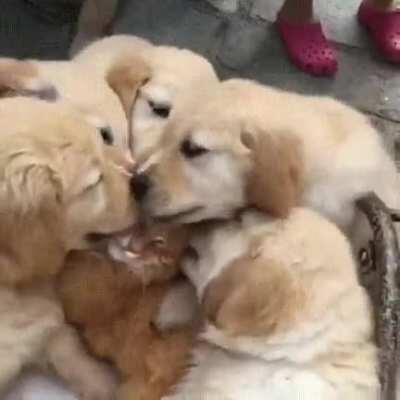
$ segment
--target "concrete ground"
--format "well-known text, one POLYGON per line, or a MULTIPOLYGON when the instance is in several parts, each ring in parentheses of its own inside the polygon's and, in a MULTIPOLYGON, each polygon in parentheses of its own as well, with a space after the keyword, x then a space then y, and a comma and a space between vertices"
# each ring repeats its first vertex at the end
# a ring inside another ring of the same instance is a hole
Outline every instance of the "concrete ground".
MULTIPOLYGON (((349 103, 371 116, 380 129, 391 151, 395 154, 400 147, 400 68, 384 62, 371 46, 365 32, 358 26, 355 15, 360 0, 316 0, 316 7, 320 15, 329 38, 334 41, 339 53, 340 68, 336 78, 314 78, 300 72, 289 63, 274 27, 273 20, 282 0, 241 0, 240 10, 232 15, 225 15, 215 10, 203 0, 121 0, 114 28, 114 33, 131 33, 150 39, 156 43, 187 47, 197 51, 211 59, 222 77, 241 76, 256 79, 267 84, 304 93, 332 95, 349 103)), ((67 18, 56 21, 41 18, 24 0, 2 0, 0 18, 0 54, 19 57, 66 58, 74 24, 67 18)))

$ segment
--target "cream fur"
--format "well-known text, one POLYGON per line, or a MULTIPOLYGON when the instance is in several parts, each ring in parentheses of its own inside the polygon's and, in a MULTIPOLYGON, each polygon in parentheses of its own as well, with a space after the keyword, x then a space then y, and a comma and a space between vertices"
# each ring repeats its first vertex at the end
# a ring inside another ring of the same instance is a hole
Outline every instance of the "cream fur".
POLYGON ((378 134, 364 115, 330 97, 304 96, 267 87, 252 81, 233 79, 208 88, 203 93, 176 107, 176 111, 166 129, 163 143, 139 169, 149 177, 152 186, 142 204, 148 213, 155 217, 174 219, 183 222, 192 222, 215 217, 228 217, 237 209, 254 200, 252 195, 258 194, 254 203, 266 212, 276 211, 265 206, 274 199, 282 216, 294 205, 298 204, 310 207, 322 213, 355 239, 356 247, 365 243, 368 235, 366 221, 358 218, 354 202, 368 191, 375 191, 389 207, 399 207, 399 178, 393 161, 386 151, 378 134), (188 159, 182 153, 182 144, 186 140, 207 150, 200 157, 188 159), (187 215, 186 210, 194 210, 187 215))
POLYGON ((377 356, 373 340, 373 328, 367 295, 357 281, 356 268, 347 240, 335 226, 311 210, 294 208, 286 220, 276 220, 251 211, 244 212, 239 221, 218 224, 196 235, 190 243, 198 255, 184 260, 183 269, 196 288, 206 318, 204 332, 200 335, 201 342, 194 351, 193 366, 168 400, 236 399, 261 400, 325 399, 334 400, 374 400, 378 399, 377 356), (284 287, 287 291, 279 303, 280 292, 284 287), (241 310, 247 310, 245 315, 240 314, 241 310), (268 283, 271 292, 265 290, 268 283))
POLYGON ((141 40, 142 51, 134 53, 128 47, 132 41, 132 37, 123 34, 101 40, 92 46, 93 51, 89 48, 77 58, 86 63, 91 60, 101 65, 104 61, 98 59, 93 53, 102 54, 101 48, 109 48, 114 47, 122 56, 114 63, 114 67, 118 72, 113 76, 113 80, 119 80, 123 83, 114 89, 119 96, 123 97, 121 91, 132 91, 132 102, 125 106, 131 128, 131 132, 134 144, 132 150, 135 156, 142 158, 157 146, 167 123, 174 113, 175 105, 182 102, 186 99, 196 95, 200 89, 218 81, 216 74, 211 64, 203 57, 189 50, 167 46, 144 46, 141 40), (131 86, 125 82, 132 80, 136 86, 135 76, 142 73, 143 66, 148 69, 147 82, 139 82, 139 88, 131 86), (157 115, 153 107, 166 107, 170 112, 168 116, 157 115))
MULTIPOLYGON (((138 99, 138 104, 133 111, 133 132, 138 149, 134 149, 136 155, 152 146, 158 139, 165 124, 164 120, 152 114, 147 102, 149 100, 158 103, 166 101, 172 108, 178 96, 191 91, 194 83, 217 79, 211 64, 202 57, 188 50, 162 46, 155 46, 143 39, 129 35, 114 35, 94 42, 82 50, 70 61, 40 61, 36 60, 20 61, 9 59, 0 59, 0 96, 3 86, 9 86, 16 91, 32 90, 32 94, 53 88, 58 95, 58 101, 65 101, 74 106, 87 117, 88 121, 99 127, 110 127, 114 135, 115 144, 123 149, 128 147, 128 127, 125 114, 117 97, 106 81, 107 74, 115 65, 132 57, 138 57, 149 65, 152 72, 152 80, 143 88, 143 92, 138 99)), ((133 60, 132 68, 136 67, 133 60)))
POLYGON ((57 103, 53 104, 33 99, 17 97, 0 101, 0 127, 2 135, 2 145, 0 149, 0 210, 1 214, 0 247, 0 388, 1 394, 22 369, 30 365, 51 366, 82 399, 107 400, 112 398, 115 380, 105 367, 90 357, 83 348, 75 331, 65 324, 62 309, 55 292, 55 278, 63 266, 66 253, 72 249, 89 247, 87 235, 91 233, 110 233, 128 228, 136 222, 136 212, 130 192, 129 164, 121 152, 104 145, 96 129, 86 123, 75 109, 57 103))

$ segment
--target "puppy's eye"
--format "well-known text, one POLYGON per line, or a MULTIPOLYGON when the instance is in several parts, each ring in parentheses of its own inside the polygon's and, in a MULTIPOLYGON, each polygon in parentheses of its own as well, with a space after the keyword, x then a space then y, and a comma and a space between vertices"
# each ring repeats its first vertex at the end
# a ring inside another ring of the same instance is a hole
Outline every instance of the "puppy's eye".
POLYGON ((114 143, 114 139, 111 128, 109 127, 102 127, 98 129, 102 137, 104 143, 108 145, 112 145, 114 143))
POLYGON ((181 153, 187 158, 193 158, 198 157, 209 152, 209 150, 195 143, 189 139, 186 139, 182 142, 181 147, 181 153))
POLYGON ((165 119, 169 117, 170 111, 170 106, 166 104, 157 104, 154 102, 150 100, 147 102, 152 110, 152 112, 161 118, 165 119))

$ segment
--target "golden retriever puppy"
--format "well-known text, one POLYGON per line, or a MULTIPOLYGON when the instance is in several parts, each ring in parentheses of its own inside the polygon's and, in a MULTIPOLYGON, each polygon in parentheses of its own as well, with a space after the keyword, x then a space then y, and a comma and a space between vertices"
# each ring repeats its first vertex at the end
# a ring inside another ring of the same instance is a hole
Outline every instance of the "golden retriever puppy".
POLYGON ((178 98, 186 92, 192 92, 197 84, 204 84, 208 81, 216 81, 216 76, 211 64, 202 57, 188 50, 162 46, 155 46, 143 39, 129 35, 116 35, 96 41, 80 52, 70 61, 49 61, 0 59, 0 97, 14 94, 35 96, 54 101, 68 101, 87 117, 89 121, 99 128, 107 140, 122 148, 132 147, 124 110, 113 89, 117 91, 129 116, 131 133, 134 137, 135 145, 133 149, 135 155, 149 148, 158 138, 168 119, 170 111, 178 98), (107 75, 112 87, 107 83, 107 75))
MULTIPOLYGON (((168 232, 167 241, 164 245, 164 262, 154 258, 155 254, 161 255, 159 249, 153 249, 150 240, 145 249, 141 249, 142 259, 132 262, 128 265, 113 261, 99 254, 84 251, 71 253, 67 260, 67 264, 60 278, 59 293, 62 300, 67 320, 79 327, 86 344, 92 354, 112 362, 122 376, 122 385, 118 391, 117 400, 158 400, 169 392, 182 376, 188 364, 194 336, 194 324, 192 320, 195 316, 196 298, 193 288, 184 280, 178 277, 179 266, 178 261, 181 257, 185 234, 181 228, 170 227, 168 232), (164 314, 170 315, 169 308, 174 310, 173 330, 166 324, 162 324, 161 319, 164 314), (163 334, 156 329, 158 325, 162 326, 163 334), (144 259, 147 265, 141 265, 144 259)), ((148 234, 150 239, 158 235, 154 230, 148 234)))
MULTIPOLYGON (((0 96, 5 97, 15 95, 37 97, 50 101, 67 102, 77 108, 88 120, 92 124, 98 128, 109 141, 122 148, 127 148, 128 143, 126 117, 118 99, 105 80, 105 71, 100 68, 110 68, 107 64, 96 66, 76 61, 55 61, 21 60, 0 58, 0 96)), ((133 38, 130 42, 130 51, 134 54, 140 51, 146 42, 133 38)), ((100 49, 104 53, 108 49, 100 49)), ((112 63, 112 58, 107 59, 112 63)))
MULTIPOLYGON (((108 72, 108 82, 118 95, 128 118, 131 142, 130 147, 135 157, 142 157, 152 150, 158 143, 167 123, 174 114, 175 105, 187 97, 196 96, 198 91, 202 88, 217 83, 218 79, 212 65, 203 57, 189 50, 166 46, 154 46, 134 55, 125 55, 118 60, 108 72)), ((122 48, 129 37, 123 36, 117 36, 102 40, 98 45, 106 45, 112 41, 122 48)), ((86 60, 94 57, 89 53, 86 60)))
POLYGON ((154 151, 140 167, 134 183, 136 197, 148 214, 157 220, 172 220, 176 222, 189 223, 205 219, 230 217, 236 210, 251 204, 274 216, 286 217, 295 205, 304 205, 321 212, 348 233, 359 228, 355 223, 355 200, 370 191, 375 191, 390 207, 399 204, 399 183, 394 163, 385 150, 378 134, 365 116, 351 108, 331 98, 304 96, 267 87, 248 80, 232 79, 215 86, 177 108, 165 131, 165 135, 158 150, 154 151))
POLYGON ((377 354, 373 339, 373 327, 368 296, 358 282, 355 264, 348 241, 336 226, 312 210, 294 207, 285 219, 273 218, 255 211, 245 211, 233 222, 217 223, 195 235, 190 242, 191 248, 183 262, 183 270, 195 286, 205 321, 199 344, 195 347, 191 368, 171 396, 164 397, 165 400, 241 400, 245 399, 260 400, 317 400, 378 400, 377 354))
MULTIPOLYGON (((81 328, 87 344, 93 353, 112 361, 124 377, 124 385, 119 396, 124 399, 157 399, 166 394, 182 373, 192 341, 192 326, 181 331, 159 335, 152 322, 167 330, 168 323, 157 317, 161 302, 181 304, 183 308, 179 314, 182 326, 188 314, 184 303, 193 304, 185 298, 192 292, 184 285, 177 299, 168 295, 174 289, 180 255, 187 239, 187 230, 182 227, 168 227, 157 225, 149 228, 145 236, 131 238, 123 237, 113 243, 110 251, 114 258, 125 263, 122 268, 129 268, 134 275, 118 272, 122 264, 84 253, 70 262, 61 280, 60 291, 68 320, 81 328), (105 308, 109 303, 112 311, 93 316, 92 310, 105 308), (94 275, 97 283, 90 283, 107 289, 86 288, 94 275), (154 240, 161 236, 165 242, 160 246, 153 247, 154 240), (120 279, 126 286, 126 290, 120 289, 120 279)), ((128 118, 132 141, 130 147, 135 156, 143 156, 158 143, 176 103, 187 96, 196 95, 197 88, 218 82, 216 76, 210 64, 203 58, 189 51, 170 47, 152 47, 141 52, 120 58, 107 73, 107 80, 118 95, 128 118)), ((99 41, 79 54, 75 59, 106 72, 105 66, 113 63, 106 56, 113 58, 113 55, 102 50, 113 46, 117 52, 122 52, 132 38, 125 36, 116 36, 99 41)))
POLYGON ((130 188, 132 166, 119 151, 106 145, 97 130, 83 120, 80 114, 65 105, 49 103, 35 99, 16 97, 2 100, 0 106, 1 147, 0 152, 0 346, 1 350, 0 367, 0 392, 26 365, 49 363, 84 400, 110 399, 114 388, 112 378, 104 367, 87 355, 73 329, 66 325, 61 307, 54 292, 55 277, 62 269, 67 251, 88 248, 93 238, 106 236, 129 229, 136 221, 137 215, 130 188))

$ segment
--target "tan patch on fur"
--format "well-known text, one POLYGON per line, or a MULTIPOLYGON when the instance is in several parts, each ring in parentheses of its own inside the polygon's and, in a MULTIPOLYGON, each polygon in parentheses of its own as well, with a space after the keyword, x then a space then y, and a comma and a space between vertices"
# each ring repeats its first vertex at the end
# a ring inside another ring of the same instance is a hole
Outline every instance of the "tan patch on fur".
POLYGON ((38 71, 36 66, 31 63, 24 61, 20 61, 8 58, 0 59, 0 97, 8 97, 13 96, 20 90, 24 90, 26 87, 25 81, 29 80, 38 76, 38 71))
POLYGON ((275 261, 259 257, 254 258, 254 254, 249 254, 238 259, 225 269, 223 273, 210 283, 206 290, 203 305, 206 318, 226 334, 234 336, 267 336, 284 332, 290 329, 295 321, 296 315, 301 314, 305 304, 305 294, 296 283, 294 278, 286 268, 275 261))
POLYGON ((138 90, 151 78, 151 71, 149 66, 141 57, 132 57, 128 58, 125 58, 116 63, 107 74, 107 81, 110 86, 118 96, 128 119, 130 120, 132 106, 134 105, 138 90))
POLYGON ((303 188, 303 179, 304 167, 301 152, 301 144, 298 138, 288 135, 272 135, 260 133, 254 143, 249 144, 253 154, 253 168, 248 179, 248 186, 247 190, 249 202, 259 208, 259 209, 277 217, 286 217, 294 206, 298 205, 303 188))

